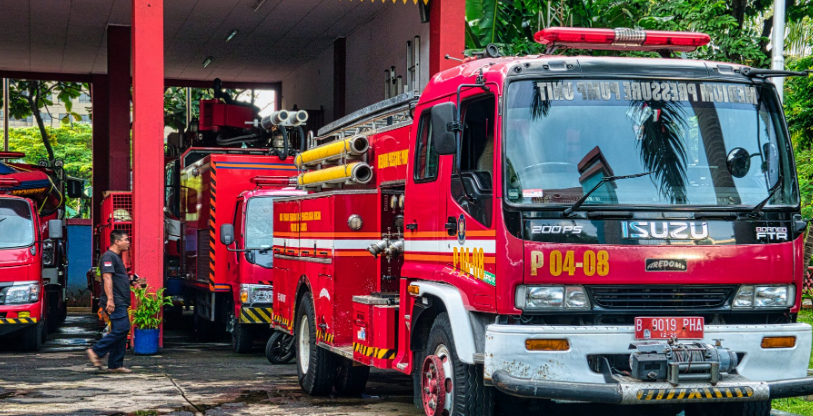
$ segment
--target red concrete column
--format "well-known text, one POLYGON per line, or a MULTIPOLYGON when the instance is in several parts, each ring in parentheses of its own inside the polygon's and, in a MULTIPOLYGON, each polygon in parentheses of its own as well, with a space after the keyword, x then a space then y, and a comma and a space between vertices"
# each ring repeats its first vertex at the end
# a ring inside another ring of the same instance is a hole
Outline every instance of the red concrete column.
POLYGON ((133 101, 133 172, 134 266, 135 272, 147 280, 149 287, 158 288, 163 287, 163 185, 163 132, 164 128, 163 109, 164 78, 163 11, 163 0, 132 0, 133 101))
POLYGON ((429 67, 430 77, 443 70, 456 66, 459 62, 445 59, 444 55, 448 54, 453 57, 461 58, 465 47, 465 0, 429 0, 430 38, 429 55, 429 67))
POLYGON ((92 184, 92 217, 94 225, 99 224, 101 220, 101 203, 104 192, 110 189, 109 182, 109 117, 109 100, 108 75, 93 75, 91 83, 92 109, 93 116, 92 121, 92 151, 93 161, 92 184))
POLYGON ((131 74, 130 70, 131 46, 130 26, 107 26, 107 56, 109 103, 109 167, 109 190, 127 191, 131 190, 130 173, 130 91, 131 74))

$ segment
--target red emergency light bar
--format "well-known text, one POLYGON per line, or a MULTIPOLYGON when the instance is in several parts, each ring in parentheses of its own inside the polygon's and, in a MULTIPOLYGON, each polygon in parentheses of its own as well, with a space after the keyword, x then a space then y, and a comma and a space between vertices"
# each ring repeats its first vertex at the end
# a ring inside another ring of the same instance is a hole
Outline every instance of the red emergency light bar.
POLYGON ((656 51, 665 50, 684 52, 690 52, 709 43, 711 38, 707 34, 695 32, 645 31, 625 28, 609 29, 577 28, 573 27, 552 27, 537 32, 534 37, 536 42, 554 47, 561 47, 579 49, 620 50, 656 51))
POLYGON ((0 178, 0 187, 15 187, 20 185, 20 183, 18 179, 14 178, 0 178))
POLYGON ((295 178, 291 178, 283 176, 255 176, 251 181, 258 186, 268 185, 277 186, 291 186, 296 185, 295 178))
POLYGON ((0 160, 5 159, 16 159, 25 157, 25 153, 21 152, 0 152, 0 160))

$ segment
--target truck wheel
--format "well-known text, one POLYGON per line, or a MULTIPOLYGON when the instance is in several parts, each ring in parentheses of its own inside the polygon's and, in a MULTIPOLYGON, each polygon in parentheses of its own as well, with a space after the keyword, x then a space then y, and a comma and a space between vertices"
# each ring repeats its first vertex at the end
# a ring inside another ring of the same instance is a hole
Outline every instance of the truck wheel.
POLYGON ((66 320, 68 312, 67 307, 67 303, 63 301, 60 309, 59 322, 60 325, 64 324, 66 320))
POLYGON ((433 324, 429 334, 422 361, 414 361, 421 381, 420 386, 421 399, 426 416, 444 415, 459 416, 490 415, 494 414, 494 400, 493 389, 483 386, 482 366, 462 364, 457 356, 448 314, 444 312, 438 315, 433 324))
POLYGON ((354 361, 341 356, 338 368, 338 373, 334 383, 335 391, 339 394, 347 396, 358 396, 362 394, 366 386, 369 374, 370 367, 365 365, 357 366, 353 366, 354 361))
POLYGON ((23 351, 30 352, 35 352, 40 351, 43 343, 43 334, 45 331, 45 326, 41 321, 36 324, 28 326, 22 330, 20 347, 23 351))
POLYGON ((771 401, 740 402, 717 404, 695 404, 687 407, 685 412, 686 416, 770 416, 771 412, 771 401))
POLYGON ((55 299, 57 295, 53 292, 49 294, 48 299, 47 315, 45 321, 46 321, 47 331, 51 333, 55 332, 58 328, 60 324, 61 314, 61 310, 58 303, 58 300, 55 299))
POLYGON ((285 364, 289 362, 293 359, 295 354, 294 341, 294 337, 280 331, 274 331, 268 340, 265 351, 265 356, 271 364, 285 364))
POLYGON ((329 394, 333 385, 335 370, 335 358, 332 353, 316 345, 316 334, 315 315, 312 297, 308 292, 302 299, 298 309, 296 327, 297 373, 300 385, 307 394, 316 396, 329 394))
POLYGON ((213 324, 204 318, 196 314, 195 313, 194 320, 194 331, 195 337, 198 342, 207 342, 213 339, 213 324))
POLYGON ((247 353, 251 352, 253 345, 253 333, 252 329, 249 325, 237 323, 234 323, 234 328, 231 334, 233 350, 238 353, 247 353))

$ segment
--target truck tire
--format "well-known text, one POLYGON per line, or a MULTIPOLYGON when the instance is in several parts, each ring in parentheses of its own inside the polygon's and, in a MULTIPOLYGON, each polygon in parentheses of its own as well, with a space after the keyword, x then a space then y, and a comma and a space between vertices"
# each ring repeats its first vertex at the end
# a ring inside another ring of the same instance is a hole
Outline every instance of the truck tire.
POLYGON ((43 335, 46 329, 44 324, 40 320, 37 324, 31 325, 23 329, 20 338, 20 347, 22 351, 31 352, 39 352, 44 341, 43 339, 43 335))
POLYGON ((199 342, 207 342, 213 339, 214 332, 213 323, 207 320, 196 313, 194 317, 194 329, 195 339, 199 342))
POLYGON ((358 366, 354 366, 353 361, 344 357, 339 357, 340 362, 337 367, 338 372, 334 383, 335 393, 346 396, 358 396, 362 394, 366 386, 370 370, 370 367, 365 365, 358 366))
POLYGON ((469 365, 461 362, 457 355, 448 314, 444 312, 437 316, 430 330, 422 360, 415 362, 415 370, 421 379, 420 390, 424 412, 429 416, 448 414, 452 416, 490 416, 494 414, 494 389, 483 385, 482 365, 469 365), (441 381, 436 381, 441 377, 445 379, 441 381))
POLYGON ((47 326, 47 331, 51 333, 55 332, 58 328, 61 322, 60 321, 61 309, 57 298, 58 294, 53 292, 48 292, 47 301, 47 313, 45 321, 47 326))
POLYGON ((296 343, 297 373, 300 385, 307 394, 315 396, 330 394, 332 388, 336 370, 335 357, 331 352, 316 345, 316 336, 315 313, 311 294, 307 293, 302 299, 298 308, 296 324, 296 343))
POLYGON ((280 331, 274 331, 268 340, 265 351, 265 355, 268 361, 272 364, 285 364, 291 361, 295 357, 294 337, 280 331))
POLYGON ((232 344, 233 350, 238 353, 247 353, 251 352, 253 345, 253 328, 248 325, 234 322, 234 328, 231 334, 232 344))
POLYGON ((765 401, 745 402, 739 402, 719 404, 696 404, 688 406, 685 412, 686 416, 770 416, 772 404, 770 400, 765 401))

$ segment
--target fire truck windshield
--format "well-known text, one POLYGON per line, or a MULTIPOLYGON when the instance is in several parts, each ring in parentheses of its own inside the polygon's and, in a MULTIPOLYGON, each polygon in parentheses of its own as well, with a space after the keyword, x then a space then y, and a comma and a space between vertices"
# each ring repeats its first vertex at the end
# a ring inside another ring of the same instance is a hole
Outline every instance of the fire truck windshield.
POLYGON ((34 227, 32 219, 32 215, 28 204, 21 200, 5 198, 0 198, 0 249, 24 247, 31 245, 34 241, 34 227))
POLYGON ((248 200, 245 228, 245 247, 251 251, 247 255, 247 259, 252 263, 268 268, 273 267, 273 252, 271 249, 273 245, 273 197, 255 197, 248 200))
POLYGON ((767 87, 751 84, 659 80, 554 80, 513 81, 509 87, 504 121, 505 177, 506 196, 510 204, 544 206, 556 205, 571 206, 605 177, 654 172, 646 175, 621 181, 607 181, 585 200, 582 209, 595 205, 667 206, 672 205, 754 207, 769 196, 769 190, 779 181, 783 181, 766 206, 795 205, 798 200, 790 148, 775 93, 767 87))

